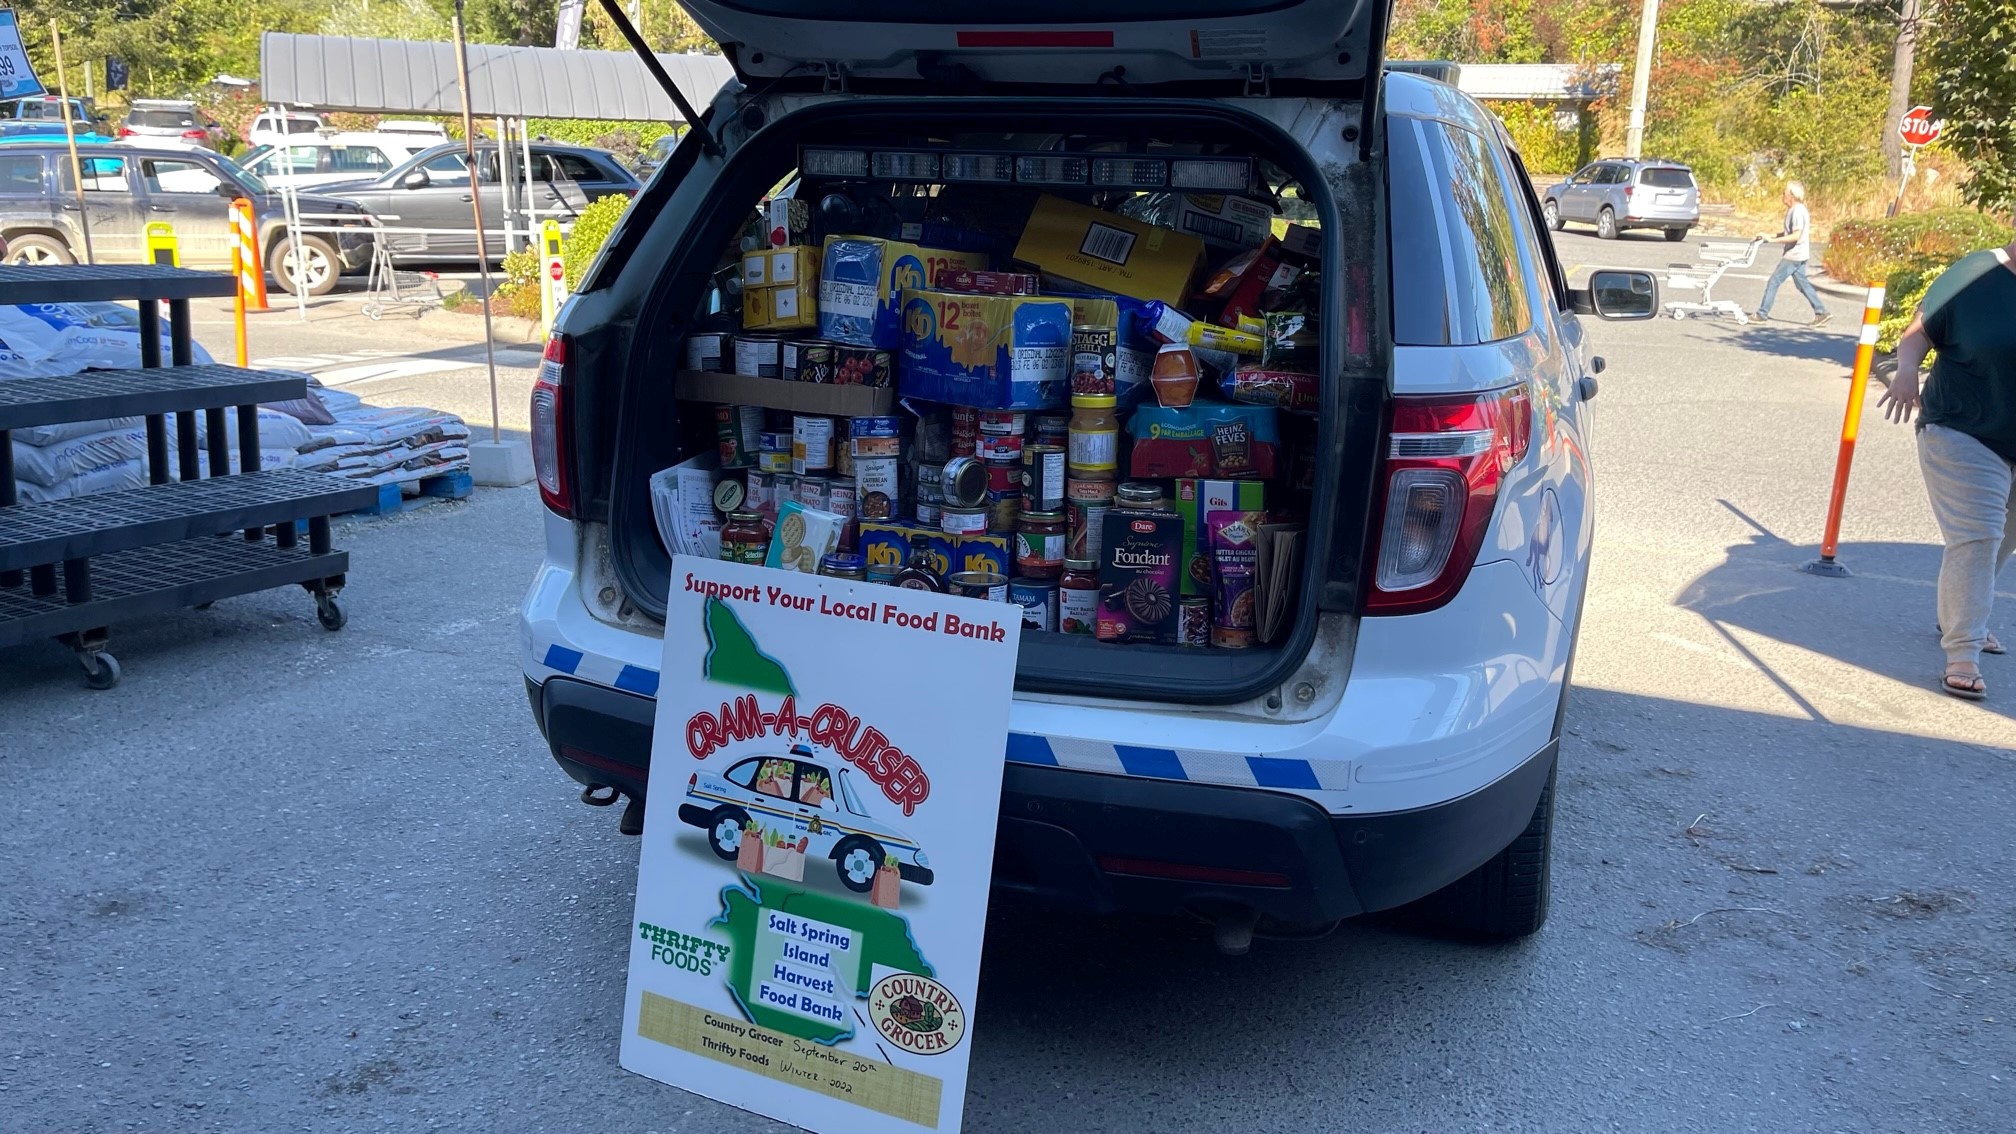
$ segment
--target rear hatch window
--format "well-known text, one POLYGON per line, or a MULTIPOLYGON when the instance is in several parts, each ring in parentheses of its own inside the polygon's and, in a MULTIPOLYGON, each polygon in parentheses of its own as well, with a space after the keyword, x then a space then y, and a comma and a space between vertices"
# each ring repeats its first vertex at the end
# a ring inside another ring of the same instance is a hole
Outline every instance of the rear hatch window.
POLYGON ((196 126, 195 118, 190 114, 178 111, 162 110, 143 110, 133 110, 127 119, 130 125, 152 128, 179 129, 192 128, 196 126))
POLYGON ((1684 168, 1672 167, 1649 167, 1641 170, 1638 179, 1640 184, 1654 187, 1676 189, 1690 189, 1695 186, 1691 171, 1684 168))
MULTIPOLYGON (((1129 134, 987 133, 978 128, 819 135, 746 183, 760 188, 697 240, 716 250, 704 295, 644 316, 664 345, 639 347, 632 388, 665 390, 632 401, 619 484, 651 492, 651 511, 614 509, 618 563, 643 564, 627 588, 635 604, 658 614, 673 552, 964 593, 996 602, 1023 625, 1022 687, 1055 692, 1231 700, 1306 656, 1316 623, 1314 562, 1343 515, 1362 526, 1366 497, 1340 507, 1339 489, 1357 478, 1320 462, 1341 422, 1340 331, 1335 206, 1328 188, 1252 142, 1137 123, 1129 134)), ((651 264, 666 292, 692 276, 675 264, 651 264)))

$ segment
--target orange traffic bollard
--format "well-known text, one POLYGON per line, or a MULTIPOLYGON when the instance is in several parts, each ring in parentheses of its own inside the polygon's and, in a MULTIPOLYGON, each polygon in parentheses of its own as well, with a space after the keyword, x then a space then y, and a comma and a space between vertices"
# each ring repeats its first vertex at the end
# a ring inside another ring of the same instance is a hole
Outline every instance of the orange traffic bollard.
POLYGON ((1847 577, 1851 572, 1836 561, 1840 527, 1854 448, 1859 434, 1859 425, 1879 331, 1878 327, 1886 289, 1881 285, 1871 285, 1866 302, 1840 440, 1820 556, 1800 568, 1805 572, 1826 577, 1847 577))
POLYGON ((255 303, 258 309, 266 309, 267 305, 263 279, 263 268, 258 259, 251 201, 238 197, 230 205, 230 219, 232 234, 233 272, 236 279, 234 310, 236 361, 239 367, 248 366, 248 352, 246 319, 248 306, 255 303))

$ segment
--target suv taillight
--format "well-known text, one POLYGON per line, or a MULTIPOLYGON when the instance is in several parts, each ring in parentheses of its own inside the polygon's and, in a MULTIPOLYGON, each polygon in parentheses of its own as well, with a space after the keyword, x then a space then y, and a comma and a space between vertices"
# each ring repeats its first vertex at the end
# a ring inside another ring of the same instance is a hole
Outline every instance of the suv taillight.
POLYGON ((1415 614, 1438 607, 1455 595, 1471 570, 1492 517, 1502 478, 1525 456, 1531 440, 1532 408, 1529 390, 1523 383, 1475 395, 1396 396, 1374 582, 1367 601, 1367 614, 1415 614))
POLYGON ((136 136, 135 131, 128 126, 122 125, 117 129, 117 136, 121 138, 133 137, 136 136))
POLYGON ((556 332, 549 338, 531 398, 530 433, 535 470, 542 500, 546 507, 563 518, 571 518, 573 510, 565 468, 565 369, 567 357, 567 339, 556 332))

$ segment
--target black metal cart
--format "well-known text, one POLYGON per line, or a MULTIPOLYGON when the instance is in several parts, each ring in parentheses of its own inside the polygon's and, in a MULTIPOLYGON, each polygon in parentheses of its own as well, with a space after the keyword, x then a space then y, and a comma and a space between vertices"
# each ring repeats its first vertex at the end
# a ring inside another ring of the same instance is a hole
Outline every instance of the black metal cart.
POLYGON ((119 680, 119 663, 106 650, 108 624, 284 585, 299 584, 315 596, 321 625, 340 630, 346 617, 336 597, 348 568, 348 554, 331 548, 330 516, 374 503, 378 489, 327 475, 291 469, 261 470, 257 404, 305 397, 306 379, 233 367, 193 364, 190 300, 232 295, 232 276, 160 266, 77 266, 0 266, 0 304, 138 300, 143 368, 87 371, 61 377, 0 381, 0 648, 50 636, 74 650, 92 688, 109 688, 119 680), (31 426, 137 416, 146 419, 148 486, 81 497, 19 504, 10 431, 31 426), (169 304, 171 367, 161 366, 160 302, 169 304), (233 474, 226 410, 236 408, 239 470, 233 474), (170 468, 167 417, 175 414, 176 463, 170 468), (200 448, 196 413, 204 413, 207 453, 200 448), (296 533, 299 520, 306 520, 306 546, 296 533), (201 476, 201 458, 206 456, 211 476, 201 476))

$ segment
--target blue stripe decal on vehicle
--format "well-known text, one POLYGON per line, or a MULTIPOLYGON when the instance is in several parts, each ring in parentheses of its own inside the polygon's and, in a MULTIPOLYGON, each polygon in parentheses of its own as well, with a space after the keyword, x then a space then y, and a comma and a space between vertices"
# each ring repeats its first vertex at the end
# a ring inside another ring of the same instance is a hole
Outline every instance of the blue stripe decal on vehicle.
POLYGON ((1012 762, 1058 767, 1058 761, 1047 738, 1029 734, 1011 733, 1007 737, 1006 759, 1012 762))
POLYGON ((648 696, 656 696, 659 684, 659 672, 630 665, 624 665, 617 677, 615 684, 618 689, 648 696))
POLYGON ((1143 748, 1121 745, 1114 745, 1115 753, 1127 774, 1177 780, 1189 779, 1176 752, 1166 749, 1143 748))
POLYGON ((547 667, 565 673, 574 674, 583 658, 583 653, 553 643, 548 648, 542 663, 547 667))
POLYGON ((1247 756, 1245 760, 1251 769, 1258 785, 1264 787, 1298 789, 1320 789, 1321 785, 1311 765, 1306 761, 1302 760, 1255 756, 1247 756))

